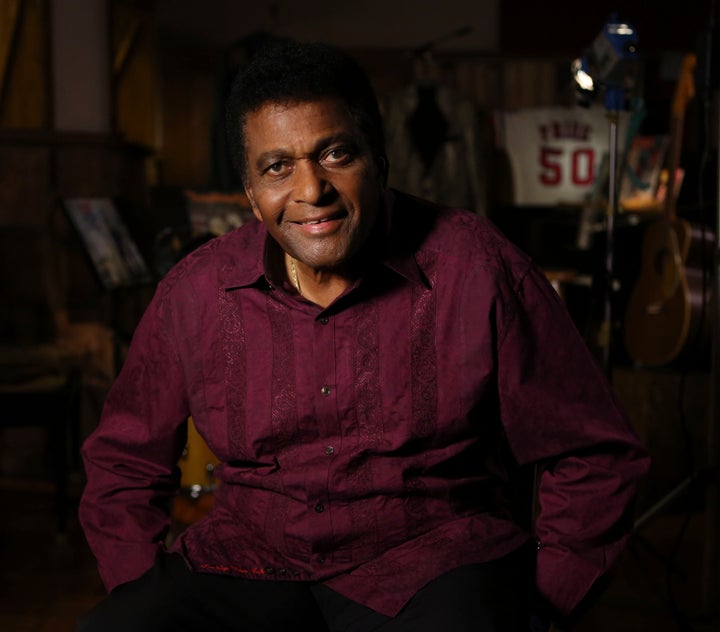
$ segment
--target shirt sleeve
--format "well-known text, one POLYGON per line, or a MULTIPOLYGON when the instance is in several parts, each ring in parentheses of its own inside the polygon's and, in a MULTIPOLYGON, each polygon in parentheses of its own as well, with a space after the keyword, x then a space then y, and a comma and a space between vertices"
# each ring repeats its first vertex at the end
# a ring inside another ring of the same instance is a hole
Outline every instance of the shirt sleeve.
POLYGON ((185 443, 188 413, 182 371, 174 347, 169 314, 164 302, 157 293, 137 327, 121 371, 108 394, 98 426, 83 444, 82 454, 88 480, 80 502, 79 517, 90 547, 97 559, 100 575, 108 590, 140 576, 152 566, 159 552, 164 549, 164 540, 170 524, 170 506, 179 484, 178 461, 185 443))
POLYGON ((629 536, 633 515, 632 506, 638 482, 647 472, 649 459, 601 368, 575 327, 562 301, 538 269, 531 267, 504 299, 499 311, 498 375, 501 413, 511 447, 520 464, 539 463, 541 468, 538 496, 540 510, 535 523, 538 546, 536 580, 539 596, 558 615, 565 617, 572 613, 597 581, 613 567, 629 536))

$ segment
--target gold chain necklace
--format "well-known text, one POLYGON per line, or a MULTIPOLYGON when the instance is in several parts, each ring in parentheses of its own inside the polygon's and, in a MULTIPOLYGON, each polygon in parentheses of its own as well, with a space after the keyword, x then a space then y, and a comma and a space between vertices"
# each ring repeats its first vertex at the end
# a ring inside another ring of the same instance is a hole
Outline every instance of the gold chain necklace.
POLYGON ((299 295, 302 296, 302 292, 300 286, 298 275, 294 260, 293 258, 289 256, 292 279, 292 281, 299 295))

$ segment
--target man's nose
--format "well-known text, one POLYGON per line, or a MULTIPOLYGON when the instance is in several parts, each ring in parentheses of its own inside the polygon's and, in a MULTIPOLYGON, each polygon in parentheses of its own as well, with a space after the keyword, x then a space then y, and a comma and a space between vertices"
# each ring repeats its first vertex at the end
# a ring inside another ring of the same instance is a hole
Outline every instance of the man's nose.
POLYGON ((321 165, 310 159, 299 160, 296 164, 294 183, 294 201, 309 204, 317 204, 328 192, 330 185, 327 175, 321 165))

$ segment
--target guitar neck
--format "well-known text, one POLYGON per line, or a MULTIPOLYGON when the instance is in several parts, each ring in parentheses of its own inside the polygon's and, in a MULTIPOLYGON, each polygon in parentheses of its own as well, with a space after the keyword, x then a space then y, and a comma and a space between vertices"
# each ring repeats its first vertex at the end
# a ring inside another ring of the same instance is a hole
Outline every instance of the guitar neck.
POLYGON ((666 218, 672 220, 676 219, 677 213, 677 201, 679 184, 678 179, 678 172, 681 164, 682 140, 684 125, 684 121, 683 117, 673 115, 670 127, 670 144, 666 166, 667 179, 665 197, 663 203, 663 210, 666 218))
POLYGON ((667 179, 665 197, 663 205, 664 214, 666 218, 672 220, 676 219, 676 203, 678 195, 678 172, 680 167, 685 115, 687 104, 695 96, 695 87, 693 74, 697 61, 696 54, 686 54, 683 60, 682 69, 674 92, 670 122, 668 159, 666 165, 667 179))

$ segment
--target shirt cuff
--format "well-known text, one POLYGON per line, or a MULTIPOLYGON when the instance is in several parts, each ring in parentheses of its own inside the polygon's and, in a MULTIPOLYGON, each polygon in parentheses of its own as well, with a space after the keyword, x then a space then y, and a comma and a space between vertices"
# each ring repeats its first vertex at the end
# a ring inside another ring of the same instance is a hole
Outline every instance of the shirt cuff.
POLYGON ((140 577, 154 565, 159 555, 165 550, 163 544, 145 544, 114 542, 107 547, 98 568, 100 576, 108 592, 121 585, 140 577))
POLYGON ((565 549, 553 546, 541 546, 537 554, 536 577, 536 586, 539 598, 548 605, 556 617, 566 618, 576 609, 598 579, 604 574, 605 566, 604 561, 605 557, 601 549, 591 553, 599 559, 594 563, 589 561, 588 557, 580 557, 565 549))

